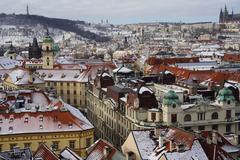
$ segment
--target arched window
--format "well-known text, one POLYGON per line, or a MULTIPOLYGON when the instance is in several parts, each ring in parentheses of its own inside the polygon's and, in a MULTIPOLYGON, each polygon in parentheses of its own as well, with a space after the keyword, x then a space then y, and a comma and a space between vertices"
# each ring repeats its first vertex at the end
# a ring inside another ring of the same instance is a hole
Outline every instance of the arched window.
POLYGON ((184 121, 187 122, 191 121, 191 116, 192 115, 188 114, 184 116, 184 121))
POLYGON ((218 119, 218 113, 216 112, 215 111, 212 115, 212 119, 218 119))
POLYGON ((227 104, 230 105, 231 103, 230 99, 229 101, 228 99, 227 104))
POLYGON ((171 105, 173 106, 171 107, 176 108, 176 104, 175 103, 171 105))

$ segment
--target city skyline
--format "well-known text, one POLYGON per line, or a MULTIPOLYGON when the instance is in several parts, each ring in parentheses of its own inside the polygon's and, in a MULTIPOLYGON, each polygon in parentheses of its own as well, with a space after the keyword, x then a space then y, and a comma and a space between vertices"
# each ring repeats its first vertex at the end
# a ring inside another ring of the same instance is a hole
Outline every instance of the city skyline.
POLYGON ((174 0, 167 2, 160 0, 151 0, 150 2, 145 0, 122 0, 120 5, 117 0, 93 0, 89 1, 77 0, 61 0, 57 2, 44 0, 36 0, 32 1, 28 0, 22 0, 18 1, 14 0, 2 0, 2 5, 0 6, 1 12, 11 14, 9 13, 14 13, 18 14, 21 13, 25 15, 27 3, 29 6, 29 10, 30 14, 34 14, 57 18, 64 18, 76 20, 83 20, 88 22, 92 22, 99 23, 103 19, 104 21, 108 19, 109 22, 115 24, 143 23, 144 22, 196 22, 211 21, 216 22, 218 21, 220 8, 223 8, 226 3, 230 12, 233 10, 237 13, 240 13, 240 8, 236 7, 240 5, 240 1, 236 0, 213 0, 204 2, 201 0, 187 1, 189 0, 174 0))

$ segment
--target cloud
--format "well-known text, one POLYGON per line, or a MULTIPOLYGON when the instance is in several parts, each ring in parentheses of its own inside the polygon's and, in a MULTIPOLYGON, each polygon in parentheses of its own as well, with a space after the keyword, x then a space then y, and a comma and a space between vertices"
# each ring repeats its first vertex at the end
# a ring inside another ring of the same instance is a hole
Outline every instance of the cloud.
POLYGON ((231 10, 232 7, 236 11, 240 11, 240 0, 57 0, 59 1, 53 0, 1 0, 0 11, 8 13, 25 13, 26 8, 26 4, 29 4, 30 12, 32 14, 38 14, 51 17, 67 18, 71 19, 86 20, 91 22, 93 21, 98 22, 102 19, 108 19, 114 23, 133 23, 140 22, 163 21, 186 21, 190 22, 197 21, 217 21, 220 8, 227 4, 231 10))

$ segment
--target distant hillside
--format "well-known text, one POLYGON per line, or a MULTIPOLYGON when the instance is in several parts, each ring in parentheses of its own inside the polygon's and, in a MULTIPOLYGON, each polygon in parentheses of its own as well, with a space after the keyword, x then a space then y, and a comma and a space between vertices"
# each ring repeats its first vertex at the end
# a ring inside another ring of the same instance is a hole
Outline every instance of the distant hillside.
POLYGON ((91 31, 86 31, 80 28, 79 25, 89 25, 83 21, 76 21, 65 19, 54 18, 50 18, 42 16, 34 15, 26 15, 18 14, 20 15, 6 14, 2 13, 1 15, 0 13, 0 25, 27 25, 34 26, 38 24, 52 28, 60 29, 66 31, 74 32, 79 35, 90 40, 94 40, 98 42, 103 42, 111 40, 108 38, 110 37, 103 37, 94 33, 90 32, 91 31))

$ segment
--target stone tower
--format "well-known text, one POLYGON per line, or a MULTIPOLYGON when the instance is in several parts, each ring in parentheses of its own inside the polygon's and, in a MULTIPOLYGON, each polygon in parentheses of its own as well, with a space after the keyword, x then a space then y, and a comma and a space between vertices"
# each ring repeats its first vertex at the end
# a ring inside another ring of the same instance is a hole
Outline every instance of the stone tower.
POLYGON ((42 47, 43 63, 43 69, 53 69, 54 61, 54 55, 53 48, 54 42, 53 38, 49 35, 48 30, 47 33, 43 40, 42 47))

